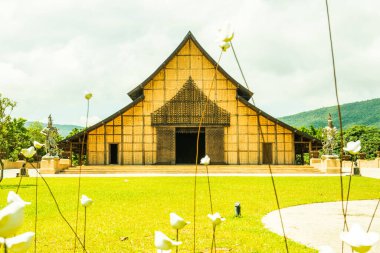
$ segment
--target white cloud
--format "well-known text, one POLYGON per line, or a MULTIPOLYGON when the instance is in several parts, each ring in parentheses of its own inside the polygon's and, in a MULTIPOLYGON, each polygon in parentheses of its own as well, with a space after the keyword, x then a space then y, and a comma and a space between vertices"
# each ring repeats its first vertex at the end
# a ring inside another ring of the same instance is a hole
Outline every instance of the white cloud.
MULTIPOLYGON (((97 122, 98 124, 101 120, 102 119, 97 116, 89 116, 87 123, 88 128, 89 127, 96 124, 97 122)), ((74 122, 73 124, 79 125, 85 127, 86 125, 86 116, 81 116, 79 122, 74 122)))
MULTIPOLYGON (((190 29, 207 51, 216 58, 219 48, 215 42, 216 30, 227 20, 232 22, 236 30, 234 45, 244 72, 255 95, 256 104, 271 115, 280 116, 334 104, 333 84, 326 15, 324 3, 316 1, 277 1, 249 0, 237 2, 222 0, 217 3, 210 1, 129 1, 57 1, 39 0, 33 1, 5 0, 0 3, 0 92, 18 102, 14 115, 33 120, 47 117, 51 112, 56 123, 81 123, 78 119, 85 114, 86 102, 83 98, 83 91, 87 89, 93 92, 90 111, 101 119, 105 118, 122 108, 131 101, 126 94, 145 79, 162 63, 181 41, 190 29)), ((380 34, 376 32, 380 17, 377 13, 380 2, 365 0, 359 4, 340 0, 330 2, 330 9, 336 58, 338 81, 342 103, 367 99, 379 96, 380 90, 378 70, 380 55, 380 34)), ((233 56, 230 52, 223 56, 221 64, 236 80, 242 80, 233 56)))

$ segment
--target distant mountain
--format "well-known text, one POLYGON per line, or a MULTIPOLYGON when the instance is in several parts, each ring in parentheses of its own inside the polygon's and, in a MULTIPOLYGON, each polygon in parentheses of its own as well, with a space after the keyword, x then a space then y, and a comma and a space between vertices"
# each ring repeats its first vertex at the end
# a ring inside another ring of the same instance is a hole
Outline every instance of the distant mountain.
MULTIPOLYGON (((75 125, 56 124, 54 124, 53 122, 53 126, 57 128, 59 133, 62 137, 66 137, 72 130, 72 129, 76 128, 79 129, 83 129, 83 127, 75 125)), ((25 125, 28 126, 32 123, 32 122, 27 121, 25 125)), ((47 124, 43 123, 43 124, 45 128, 47 124)))
MULTIPOLYGON (((342 119, 344 129, 354 125, 358 125, 375 126, 380 128, 380 98, 375 99, 345 104, 341 105, 342 119)), ((299 127, 303 126, 308 127, 312 125, 315 127, 323 127, 327 125, 328 114, 331 113, 332 115, 334 126, 339 127, 338 112, 336 106, 331 106, 304 112, 292 115, 279 118, 281 120, 290 125, 294 127, 299 127)))

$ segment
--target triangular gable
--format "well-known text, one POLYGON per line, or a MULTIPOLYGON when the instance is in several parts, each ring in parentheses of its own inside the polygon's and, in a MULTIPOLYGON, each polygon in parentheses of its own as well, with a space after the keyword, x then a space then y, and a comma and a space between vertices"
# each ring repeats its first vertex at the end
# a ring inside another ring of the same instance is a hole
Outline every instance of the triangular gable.
MULTIPOLYGON (((216 62, 204 49, 195 38, 190 31, 188 33, 178 47, 174 51, 155 71, 143 82, 127 94, 131 97, 132 101, 140 97, 143 93, 143 89, 154 77, 160 73, 160 71, 164 69, 167 65, 182 49, 187 43, 190 39, 194 44, 200 51, 210 62, 214 66, 216 66, 216 62)), ((237 94, 248 101, 252 97, 253 93, 243 86, 233 78, 219 65, 218 70, 221 73, 237 87, 237 94)))
POLYGON ((198 126, 202 116, 202 111, 206 108, 202 125, 211 126, 209 125, 230 126, 230 114, 225 110, 221 108, 215 103, 213 102, 198 88, 190 77, 189 79, 173 98, 156 111, 152 113, 152 126, 167 125, 175 125, 198 126))

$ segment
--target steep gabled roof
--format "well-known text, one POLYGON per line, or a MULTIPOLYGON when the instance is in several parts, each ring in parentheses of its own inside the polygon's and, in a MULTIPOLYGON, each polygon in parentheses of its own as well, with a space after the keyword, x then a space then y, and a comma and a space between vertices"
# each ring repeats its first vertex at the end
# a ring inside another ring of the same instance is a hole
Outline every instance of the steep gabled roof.
POLYGON ((76 134, 61 141, 62 142, 66 141, 70 141, 74 140, 87 133, 95 129, 113 119, 122 114, 140 102, 144 99, 144 96, 140 96, 139 98, 133 101, 126 106, 121 109, 108 117, 105 119, 97 123, 86 129, 84 129, 80 132, 76 134))
MULTIPOLYGON (((95 129, 116 117, 122 114, 144 99, 143 90, 144 86, 148 84, 177 54, 185 45, 190 39, 193 42, 208 60, 209 60, 215 67, 217 63, 203 48, 195 38, 190 30, 183 40, 179 45, 173 52, 151 75, 143 82, 127 94, 132 98, 132 102, 120 110, 105 119, 94 125, 82 131, 75 135, 65 139, 60 142, 65 142, 72 141, 95 129)), ((237 99, 244 104, 255 111, 259 114, 284 127, 288 129, 298 135, 304 137, 313 141, 314 142, 321 143, 321 141, 312 136, 308 134, 298 130, 275 118, 261 110, 249 102, 249 99, 252 97, 253 93, 249 90, 244 87, 238 82, 229 75, 224 69, 219 66, 218 69, 221 73, 237 87, 237 99)))
MULTIPOLYGON (((205 57, 216 67, 217 63, 205 50, 199 43, 195 38, 193 34, 189 31, 183 40, 179 45, 167 59, 143 82, 128 93, 132 100, 134 100, 141 96, 143 92, 143 88, 170 62, 178 53, 184 46, 190 40, 195 44, 205 57)), ((238 95, 242 97, 248 101, 252 96, 253 92, 244 87, 227 73, 219 64, 218 70, 229 80, 237 87, 237 91, 238 95)))
POLYGON ((257 114, 262 116, 291 131, 298 135, 306 138, 314 142, 321 143, 321 140, 318 139, 312 136, 293 127, 279 120, 265 112, 260 109, 244 99, 243 97, 237 96, 238 101, 242 102, 244 104, 255 111, 257 114))

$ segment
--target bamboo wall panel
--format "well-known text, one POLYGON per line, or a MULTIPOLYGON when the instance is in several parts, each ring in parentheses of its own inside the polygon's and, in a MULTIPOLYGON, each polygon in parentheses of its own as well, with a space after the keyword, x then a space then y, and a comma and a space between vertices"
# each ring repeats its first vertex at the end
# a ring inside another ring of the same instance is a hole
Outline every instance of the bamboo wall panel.
POLYGON ((162 164, 172 164, 175 160, 175 128, 167 127, 160 127, 158 128, 157 129, 157 140, 158 138, 157 147, 157 163, 162 164))
POLYGON ((228 152, 228 156, 227 154, 228 160, 228 164, 237 164, 237 152, 228 152))
POLYGON ((239 153, 240 164, 249 164, 248 152, 244 151, 240 151, 239 153))
POLYGON ((211 128, 206 128, 205 136, 206 140, 206 153, 211 159, 211 163, 214 164, 221 164, 225 162, 224 157, 224 128, 222 127, 217 127, 213 128, 209 127, 211 128))

